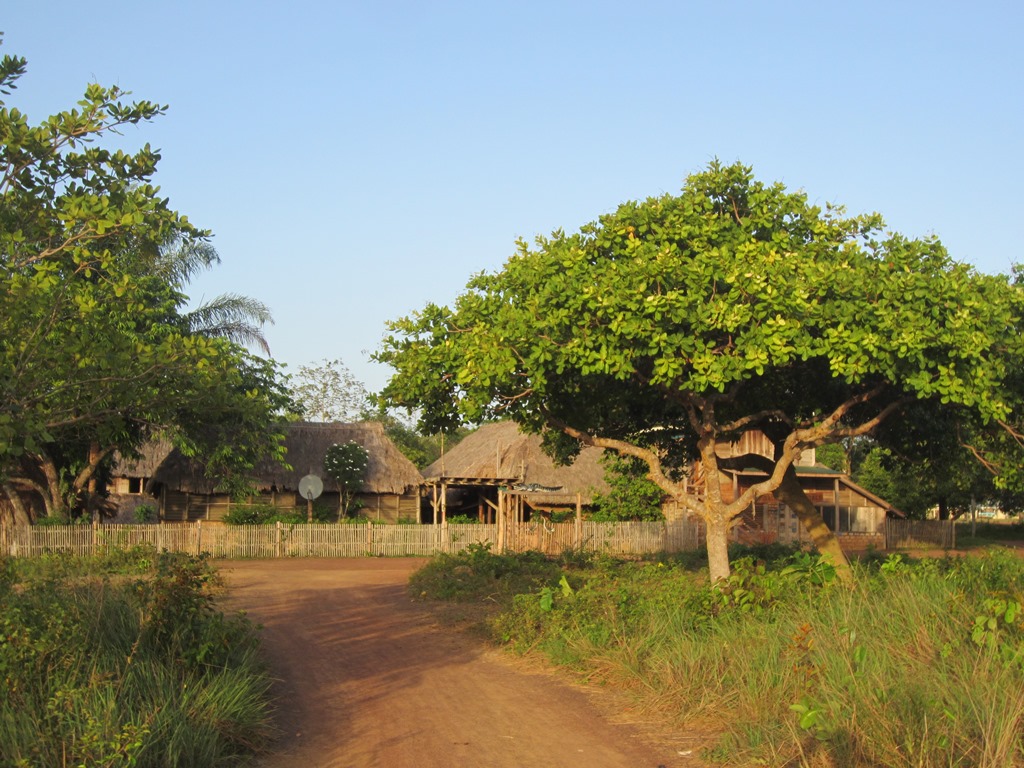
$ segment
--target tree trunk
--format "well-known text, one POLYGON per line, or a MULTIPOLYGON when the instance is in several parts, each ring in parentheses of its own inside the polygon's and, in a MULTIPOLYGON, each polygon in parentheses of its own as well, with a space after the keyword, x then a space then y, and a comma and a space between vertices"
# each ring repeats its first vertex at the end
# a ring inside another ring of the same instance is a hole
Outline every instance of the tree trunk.
POLYGON ((2 489, 9 500, 13 516, 13 521, 15 525, 31 525, 31 518, 20 496, 15 488, 8 483, 3 483, 2 489))
POLYGON ((728 554, 728 521, 719 516, 711 515, 705 520, 706 528, 706 546, 708 555, 710 579, 712 583, 727 579, 730 574, 730 568, 728 554))
POLYGON ((59 474, 53 461, 45 452, 41 451, 33 456, 39 462, 39 468, 46 479, 47 493, 42 494, 47 516, 51 517, 64 514, 67 508, 61 489, 59 474))
POLYGON ((853 572, 835 534, 825 523, 820 513, 806 495, 797 478, 794 468, 790 466, 786 471, 781 484, 775 492, 776 497, 794 511, 820 554, 829 557, 841 581, 848 585, 853 583, 853 572))
POLYGON ((100 521, 100 514, 99 505, 95 503, 95 498, 98 487, 96 478, 95 471, 104 455, 97 441, 91 441, 89 447, 87 472, 85 473, 86 483, 86 490, 92 506, 92 521, 93 525, 97 525, 100 521))

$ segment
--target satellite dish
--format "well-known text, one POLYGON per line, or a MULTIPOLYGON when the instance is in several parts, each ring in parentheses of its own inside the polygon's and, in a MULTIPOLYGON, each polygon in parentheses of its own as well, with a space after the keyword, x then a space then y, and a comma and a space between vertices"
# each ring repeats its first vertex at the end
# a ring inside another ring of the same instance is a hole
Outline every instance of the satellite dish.
POLYGON ((303 477, 299 482, 298 489, 301 496, 305 499, 310 500, 318 498, 323 493, 323 482, 318 476, 310 474, 303 477))

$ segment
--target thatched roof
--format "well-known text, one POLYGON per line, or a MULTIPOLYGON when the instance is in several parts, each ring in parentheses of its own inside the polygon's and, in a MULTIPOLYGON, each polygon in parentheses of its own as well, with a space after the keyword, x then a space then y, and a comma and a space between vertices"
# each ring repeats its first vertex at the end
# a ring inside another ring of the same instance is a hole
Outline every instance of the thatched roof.
MULTIPOLYGON (((403 494, 422 483, 422 476, 414 464, 400 452, 386 435, 383 426, 378 422, 340 423, 318 423, 298 422, 285 425, 285 461, 293 468, 288 470, 269 460, 256 466, 257 490, 268 491, 273 487, 280 491, 296 490, 301 478, 308 474, 315 474, 323 479, 325 491, 338 491, 337 486, 323 471, 323 457, 332 445, 353 441, 363 446, 369 454, 369 466, 361 492, 380 494, 403 494)), ((215 483, 205 476, 201 464, 190 460, 166 443, 152 443, 144 447, 141 460, 119 462, 114 475, 152 478, 152 483, 159 483, 174 489, 194 493, 214 493, 215 483), (141 468, 148 470, 137 474, 130 472, 141 468)))
POLYGON ((604 467, 600 460, 604 449, 584 446, 574 463, 568 466, 559 466, 543 451, 540 436, 522 433, 514 422, 506 421, 484 425, 461 441, 447 453, 424 470, 422 475, 429 481, 433 479, 447 479, 509 481, 512 488, 523 487, 530 502, 546 499, 556 502, 570 503, 580 493, 585 503, 589 502, 594 492, 608 493, 604 467))
POLYGON ((160 467, 175 447, 168 439, 156 439, 146 443, 141 447, 139 456, 134 458, 125 457, 119 452, 115 453, 113 475, 119 477, 149 478, 154 476, 160 467))

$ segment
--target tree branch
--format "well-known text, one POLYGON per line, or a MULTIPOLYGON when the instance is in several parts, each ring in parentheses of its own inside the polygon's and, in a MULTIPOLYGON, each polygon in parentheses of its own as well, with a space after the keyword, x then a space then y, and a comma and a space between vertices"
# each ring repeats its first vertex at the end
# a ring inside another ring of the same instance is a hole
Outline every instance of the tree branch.
POLYGON ((656 452, 622 440, 597 436, 573 427, 558 419, 548 416, 547 419, 549 423, 567 435, 576 439, 585 445, 614 450, 621 454, 635 457, 645 462, 649 471, 649 478, 667 494, 691 511, 703 516, 703 507, 696 498, 687 493, 667 476, 662 468, 660 457, 656 452))

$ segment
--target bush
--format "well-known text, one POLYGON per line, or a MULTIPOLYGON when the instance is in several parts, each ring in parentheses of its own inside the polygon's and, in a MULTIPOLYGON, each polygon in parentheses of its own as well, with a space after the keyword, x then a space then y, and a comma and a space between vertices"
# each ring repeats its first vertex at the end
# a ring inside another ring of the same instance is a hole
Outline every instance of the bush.
POLYGON ((133 517, 136 522, 142 524, 153 522, 157 516, 157 511, 155 506, 147 503, 137 505, 133 511, 133 517))
MULTIPOLYGON (((253 504, 232 504, 228 513, 223 517, 223 522, 230 525, 266 525, 280 523, 288 525, 308 523, 308 515, 305 507, 289 508, 282 508, 271 504, 259 503, 253 504)), ((313 523, 320 523, 334 522, 337 518, 337 511, 323 504, 313 504, 313 523)))
POLYGON ((516 554, 497 554, 492 552, 490 544, 469 544, 461 553, 437 555, 410 578, 410 592, 415 597, 428 599, 462 601, 477 600, 495 600, 507 602, 516 594, 533 590, 553 579, 557 580, 560 570, 557 564, 536 552, 516 554))
MULTIPOLYGON (((240 617, 225 617, 214 606, 215 573, 203 558, 148 553, 137 568, 148 570, 145 578, 110 580, 102 562, 56 557, 33 562, 32 569, 0 561, 0 676, 5 680, 5 694, 0 700, 0 765, 205 766, 237 765, 240 758, 258 748, 270 734, 268 701, 269 679, 257 658, 257 638, 253 627, 240 617)), ((124 563, 110 557, 117 571, 127 570, 124 563)))

